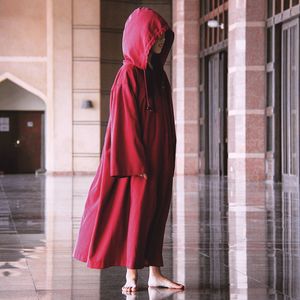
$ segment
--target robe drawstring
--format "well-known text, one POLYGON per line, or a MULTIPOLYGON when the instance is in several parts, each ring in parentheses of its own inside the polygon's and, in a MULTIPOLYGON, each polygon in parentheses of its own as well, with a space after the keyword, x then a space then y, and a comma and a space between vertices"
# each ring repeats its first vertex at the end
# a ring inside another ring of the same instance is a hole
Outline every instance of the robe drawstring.
POLYGON ((154 109, 153 108, 153 105, 149 102, 151 102, 149 96, 148 91, 148 87, 146 75, 146 71, 145 69, 143 70, 144 74, 145 89, 146 95, 147 105, 146 110, 150 111, 151 113, 154 109))

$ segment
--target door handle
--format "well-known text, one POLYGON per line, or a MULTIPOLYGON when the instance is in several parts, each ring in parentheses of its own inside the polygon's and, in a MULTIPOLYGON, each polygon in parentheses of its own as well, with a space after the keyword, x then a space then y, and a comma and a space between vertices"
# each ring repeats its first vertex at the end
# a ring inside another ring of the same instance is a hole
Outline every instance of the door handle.
POLYGON ((21 144, 21 142, 18 138, 14 143, 15 148, 16 147, 19 147, 21 144))

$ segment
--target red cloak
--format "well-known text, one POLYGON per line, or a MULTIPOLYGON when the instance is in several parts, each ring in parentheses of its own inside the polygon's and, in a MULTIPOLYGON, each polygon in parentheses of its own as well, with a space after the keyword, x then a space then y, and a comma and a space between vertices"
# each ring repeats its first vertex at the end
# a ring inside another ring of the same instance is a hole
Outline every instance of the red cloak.
POLYGON ((174 174, 176 138, 170 85, 163 67, 174 39, 174 34, 162 17, 149 8, 138 8, 129 17, 125 25, 122 44, 124 60, 111 89, 110 104, 110 115, 99 167, 89 190, 81 222, 79 233, 73 254, 74 258, 87 263, 89 268, 105 268, 111 266, 123 266, 136 269, 151 265, 158 266, 163 266, 162 248, 165 226, 172 196, 172 187, 174 174), (147 70, 147 61, 150 50, 157 39, 164 32, 166 39, 161 54, 156 55, 155 72, 147 70), (148 179, 137 176, 146 172, 148 179))

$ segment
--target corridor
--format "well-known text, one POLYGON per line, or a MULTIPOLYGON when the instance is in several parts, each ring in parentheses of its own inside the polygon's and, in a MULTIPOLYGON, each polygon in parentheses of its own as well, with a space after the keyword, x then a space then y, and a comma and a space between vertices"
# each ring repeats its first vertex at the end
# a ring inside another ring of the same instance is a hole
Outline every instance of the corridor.
POLYGON ((134 295, 127 296, 121 294, 121 287, 124 282, 125 269, 116 267, 100 271, 86 268, 85 264, 72 259, 72 252, 79 227, 86 196, 92 177, 88 176, 58 176, 4 175, 0 179, 0 299, 99 299, 103 300, 116 299, 178 299, 182 300, 207 299, 300 299, 300 246, 299 189, 266 183, 253 183, 233 182, 211 176, 174 176, 174 191, 172 207, 167 225, 164 246, 164 273, 185 284, 186 288, 184 292, 176 292, 166 289, 147 289, 147 268, 140 272, 139 291, 134 295))

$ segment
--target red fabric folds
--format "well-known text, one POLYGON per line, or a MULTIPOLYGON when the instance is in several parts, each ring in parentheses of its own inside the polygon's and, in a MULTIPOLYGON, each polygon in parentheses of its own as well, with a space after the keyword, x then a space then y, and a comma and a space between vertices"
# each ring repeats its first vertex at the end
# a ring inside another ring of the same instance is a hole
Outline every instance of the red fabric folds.
POLYGON ((137 99, 136 99, 130 82, 134 78, 132 73, 128 69, 120 85, 118 82, 114 86, 111 96, 111 103, 110 108, 111 116, 111 153, 110 176, 132 176, 140 174, 147 173, 147 165, 144 146, 142 140, 141 125, 138 117, 139 115, 137 104, 137 99))
POLYGON ((132 13, 126 23, 123 35, 123 46, 124 62, 117 74, 111 90, 110 101, 110 115, 99 166, 88 193, 73 254, 74 258, 87 263, 88 268, 104 268, 112 266, 125 266, 131 268, 142 268, 149 265, 158 266, 163 266, 162 250, 165 226, 167 219, 172 196, 172 188, 175 164, 176 137, 170 85, 166 74, 163 69, 163 65, 170 50, 173 40, 173 33, 162 17, 152 10, 147 8, 139 8, 132 13), (166 41, 160 55, 155 56, 155 70, 147 69, 147 60, 150 50, 157 38, 162 32, 166 32, 166 41), (146 172, 148 179, 137 176, 146 172), (147 110, 151 103, 155 109, 147 110))

